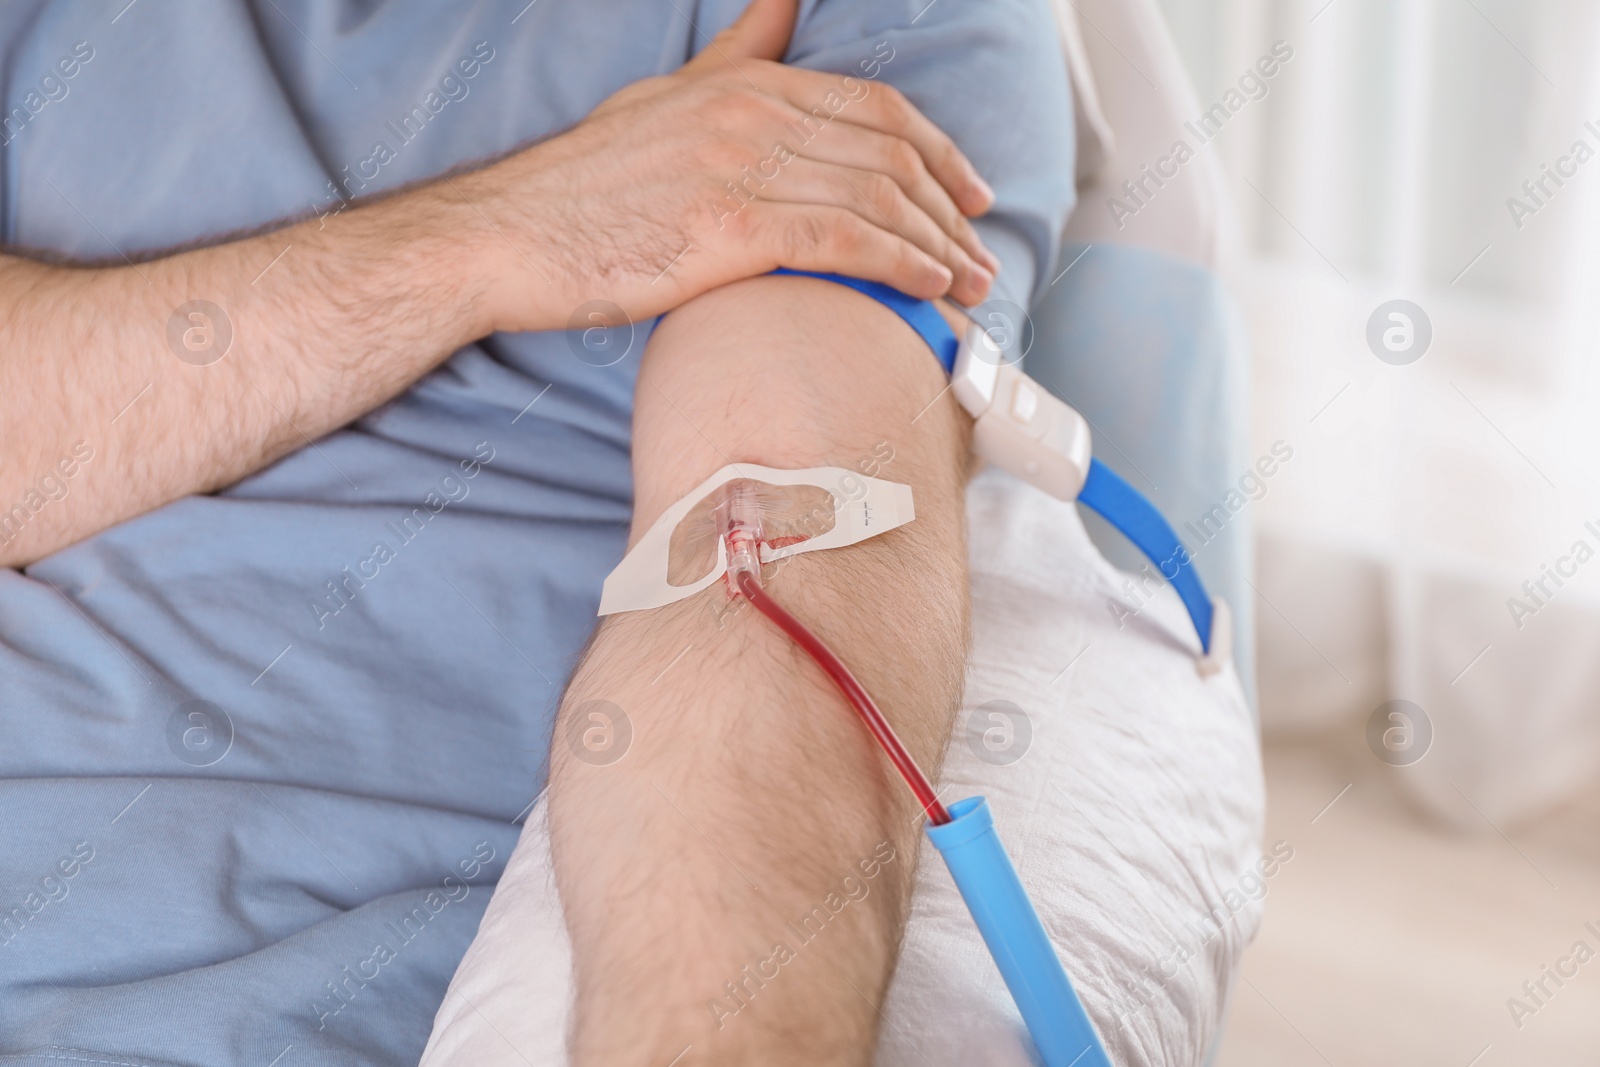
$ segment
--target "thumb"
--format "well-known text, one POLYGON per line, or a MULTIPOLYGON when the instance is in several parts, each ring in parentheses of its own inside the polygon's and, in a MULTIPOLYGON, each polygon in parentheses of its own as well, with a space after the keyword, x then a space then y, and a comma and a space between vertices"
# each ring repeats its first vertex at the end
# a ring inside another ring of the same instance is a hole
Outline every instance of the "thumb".
POLYGON ((705 48, 685 65, 684 70, 703 72, 719 68, 741 59, 781 60, 788 46, 797 16, 798 0, 750 0, 748 6, 735 22, 717 35, 705 48))

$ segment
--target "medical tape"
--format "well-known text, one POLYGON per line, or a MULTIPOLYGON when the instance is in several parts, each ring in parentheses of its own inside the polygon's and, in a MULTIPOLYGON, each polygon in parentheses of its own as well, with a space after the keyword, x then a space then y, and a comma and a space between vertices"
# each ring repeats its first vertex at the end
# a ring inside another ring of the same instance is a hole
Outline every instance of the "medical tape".
POLYGON ((599 615, 656 608, 693 596, 719 581, 728 571, 728 553, 721 531, 721 515, 731 484, 741 488, 762 514, 763 537, 759 546, 759 562, 768 564, 809 552, 846 547, 906 524, 915 518, 911 487, 835 466, 786 470, 745 463, 726 466, 713 473, 662 514, 603 582, 599 615))

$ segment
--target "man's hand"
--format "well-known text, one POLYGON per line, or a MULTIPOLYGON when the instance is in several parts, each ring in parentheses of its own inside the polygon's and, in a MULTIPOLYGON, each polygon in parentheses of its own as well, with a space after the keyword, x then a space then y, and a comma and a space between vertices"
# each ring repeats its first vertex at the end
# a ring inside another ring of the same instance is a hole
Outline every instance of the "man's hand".
POLYGON ((633 84, 611 97, 573 130, 460 182, 463 193, 536 252, 529 261, 499 242, 486 246, 501 261, 492 298, 502 328, 565 329, 572 309, 595 298, 613 301, 635 319, 659 314, 709 289, 781 266, 864 276, 926 299, 947 295, 966 305, 984 300, 999 264, 965 218, 988 210, 993 195, 956 145, 888 85, 780 65, 793 27, 797 0, 754 0, 741 18, 680 71, 633 84))
POLYGON ((225 487, 395 397, 464 343, 498 330, 566 329, 579 304, 609 300, 637 319, 659 313, 720 285, 782 266, 862 275, 922 296, 982 300, 997 265, 963 217, 986 210, 992 195, 954 145, 887 86, 779 66, 792 27, 796 0, 756 0, 743 18, 681 72, 628 86, 570 131, 486 167, 278 231, 142 263, 74 269, 0 255, 0 566, 24 565, 107 527, 183 496, 225 487), (232 332, 231 355, 183 362, 168 347, 174 309, 198 298, 222 308, 232 332), (75 478, 69 502, 31 509, 35 486, 82 446, 95 456, 75 478))

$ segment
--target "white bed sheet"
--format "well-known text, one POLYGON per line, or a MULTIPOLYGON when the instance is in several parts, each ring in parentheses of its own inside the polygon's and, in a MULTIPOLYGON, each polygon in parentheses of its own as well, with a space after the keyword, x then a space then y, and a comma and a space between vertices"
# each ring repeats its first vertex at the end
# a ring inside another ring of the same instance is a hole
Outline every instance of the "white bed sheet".
MULTIPOLYGON (((1052 500, 995 470, 978 475, 968 491, 974 638, 963 708, 948 753, 940 790, 946 801, 981 793, 989 798, 999 828, 1074 984, 1118 1065, 1200 1065, 1218 1032, 1234 968, 1257 927, 1271 874, 1292 856, 1292 842, 1263 857, 1260 839, 1264 800, 1257 735, 1233 670, 1203 679, 1193 666, 1197 643, 1177 597, 1165 588, 1134 617, 1118 619, 1107 605, 1127 580, 1092 547, 1074 506, 1052 500), (993 700, 1020 708, 1032 737, 1018 759, 1020 728, 1002 754, 984 745, 993 700)), ((551 872, 544 800, 537 804, 437 1016, 423 1064, 509 1067, 563 1063, 570 994, 570 949, 551 872)), ((1019 1066, 1034 1062, 1020 1019, 936 851, 924 846, 904 949, 886 1003, 876 1062, 880 1067, 1019 1066)))

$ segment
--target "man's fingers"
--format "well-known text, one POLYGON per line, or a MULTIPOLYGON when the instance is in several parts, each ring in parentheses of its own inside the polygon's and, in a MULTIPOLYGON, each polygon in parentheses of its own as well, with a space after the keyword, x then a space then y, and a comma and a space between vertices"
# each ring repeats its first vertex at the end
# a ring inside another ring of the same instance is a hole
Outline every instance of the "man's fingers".
POLYGON ((909 197, 894 179, 880 172, 818 162, 803 158, 792 161, 777 180, 768 183, 759 194, 763 199, 843 207, 859 215, 867 224, 887 230, 943 263, 952 272, 953 280, 949 295, 963 304, 976 304, 986 297, 994 274, 976 261, 909 197))
POLYGON ((749 73, 757 85, 780 96, 809 116, 805 133, 821 128, 814 136, 824 136, 828 126, 839 120, 907 140, 917 149, 931 175, 943 186, 964 214, 974 217, 985 213, 993 202, 993 192, 954 142, 921 113, 896 88, 880 82, 811 71, 777 64, 763 64, 749 73))
POLYGON ((895 180, 915 204, 920 208, 973 259, 980 263, 992 274, 999 272, 999 259, 984 246, 977 232, 941 185, 929 173, 920 154, 908 141, 859 126, 841 122, 806 144, 800 153, 802 157, 882 173, 895 180))
POLYGON ((895 87, 880 83, 872 83, 871 89, 860 102, 861 107, 848 115, 842 115, 847 121, 906 139, 916 147, 930 172, 946 188, 962 211, 970 217, 987 212, 995 196, 971 163, 950 138, 917 109, 895 87))
POLYGON ((744 59, 780 61, 788 47, 797 17, 798 0, 752 0, 735 22, 717 36, 681 70, 693 73, 703 73, 732 65, 733 61, 744 59))
POLYGON ((948 293, 952 280, 951 270, 898 234, 867 222, 860 214, 842 207, 758 201, 746 209, 752 214, 749 225, 766 271, 780 266, 798 270, 840 273, 885 283, 912 296, 930 300, 948 293))

